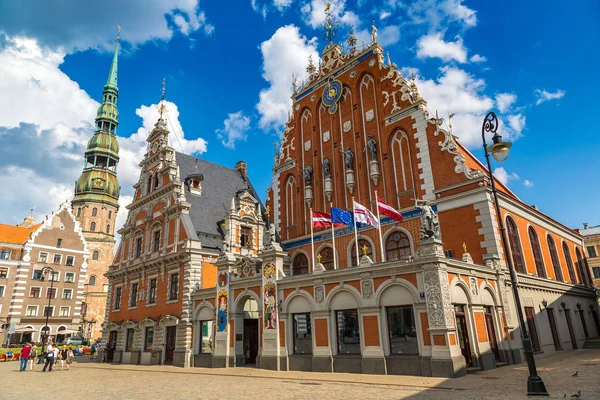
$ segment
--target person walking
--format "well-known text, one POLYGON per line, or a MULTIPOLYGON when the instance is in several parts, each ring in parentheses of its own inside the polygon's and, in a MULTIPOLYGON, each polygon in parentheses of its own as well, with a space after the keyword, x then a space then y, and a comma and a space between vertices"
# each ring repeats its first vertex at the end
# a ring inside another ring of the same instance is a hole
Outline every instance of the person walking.
POLYGON ((58 356, 58 360, 60 361, 61 368, 61 371, 63 371, 67 356, 67 351, 66 346, 63 346, 62 351, 61 349, 58 356))
POLYGON ((46 360, 42 372, 46 372, 47 368, 49 373, 53 371, 53 366, 55 359, 55 350, 54 346, 52 346, 51 342, 49 342, 46 347, 46 354, 45 358, 46 360))
POLYGON ((95 358, 96 348, 96 342, 92 344, 90 348, 90 359, 94 359, 95 358))
POLYGON ((73 361, 74 355, 73 351, 70 348, 66 350, 66 360, 67 372, 70 368, 70 364, 71 365, 73 361))
POLYGON ((20 357, 20 372, 26 371, 27 367, 27 365, 31 352, 32 348, 30 344, 26 343, 22 348, 21 350, 20 357))
POLYGON ((29 358, 30 368, 29 368, 32 372, 34 369, 35 364, 38 360, 38 355, 37 351, 38 349, 36 345, 34 344, 31 349, 30 355, 29 358))

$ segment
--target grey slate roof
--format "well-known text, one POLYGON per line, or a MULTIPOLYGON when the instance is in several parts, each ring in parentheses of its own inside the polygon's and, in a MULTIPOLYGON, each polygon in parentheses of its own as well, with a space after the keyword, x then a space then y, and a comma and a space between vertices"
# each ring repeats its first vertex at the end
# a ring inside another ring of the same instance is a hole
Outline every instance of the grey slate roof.
MULTIPOLYGON (((220 248, 222 244, 222 232, 219 224, 230 210, 231 200, 235 197, 237 192, 249 188, 250 192, 256 199, 260 200, 250 181, 246 182, 239 171, 206 161, 180 152, 176 152, 176 161, 179 167, 180 177, 184 183, 186 176, 203 174, 201 195, 192 194, 188 187, 184 185, 186 199, 191 205, 189 219, 183 218, 184 225, 194 240, 194 231, 204 248, 220 248)), ((261 213, 264 208, 261 201, 261 213)))

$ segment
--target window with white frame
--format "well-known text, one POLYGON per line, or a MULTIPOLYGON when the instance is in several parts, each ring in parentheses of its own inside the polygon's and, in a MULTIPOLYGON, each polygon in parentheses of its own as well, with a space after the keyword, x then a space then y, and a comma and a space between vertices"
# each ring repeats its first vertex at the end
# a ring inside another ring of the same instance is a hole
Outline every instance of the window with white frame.
POLYGON ((157 252, 160 248, 160 244, 161 234, 160 230, 156 230, 153 234, 153 241, 152 252, 157 252))
POLYGON ((37 316, 38 310, 38 306, 36 305, 28 305, 26 309, 26 316, 29 317, 33 317, 37 316))
POLYGON ((168 299, 169 301, 176 300, 178 299, 179 285, 179 273, 175 272, 176 273, 171 273, 169 276, 169 284, 168 299))
POLYGON ((129 296, 129 307, 136 307, 137 303, 138 291, 138 282, 135 282, 131 284, 131 288, 129 296))
POLYGON ((72 298, 73 293, 73 289, 63 289, 62 299, 69 300, 73 299, 72 298))
POLYGON ((60 254, 54 254, 53 259, 53 264, 61 264, 62 259, 62 255, 60 254))
POLYGON ((122 288, 123 287, 119 286, 115 288, 114 300, 113 305, 113 310, 118 310, 120 309, 122 293, 122 288))
POLYGON ((46 299, 56 299, 57 289, 58 288, 47 288, 46 295, 46 299))
POLYGON ((10 258, 11 252, 12 251, 8 249, 4 249, 0 251, 0 259, 5 260, 9 260, 10 258))
POLYGON ((41 287, 30 287, 30 291, 29 296, 31 298, 40 298, 41 296, 41 287))
POLYGON ((75 257, 73 256, 67 256, 65 265, 68 266, 74 266, 74 261, 75 257))
POLYGON ((8 277, 8 273, 9 269, 6 267, 0 267, 0 278, 6 278, 8 277))
POLYGON ((140 237, 136 238, 135 243, 134 256, 135 258, 139 258, 141 256, 142 252, 142 239, 143 238, 140 237))
POLYGON ((71 272, 67 272, 65 276, 65 282, 70 283, 74 283, 75 279, 75 273, 71 272))
POLYGON ((34 271, 33 269, 32 278, 34 280, 42 280, 43 276, 42 270, 40 269, 35 269, 34 271))
POLYGON ((42 316, 53 316, 54 312, 54 306, 44 306, 44 315, 42 316))
POLYGON ((3 285, 1 285, 0 288, 0 297, 4 297, 5 290, 5 286, 3 285))
POLYGON ((42 263, 47 263, 48 257, 48 253, 46 252, 40 252, 38 257, 38 261, 42 263))
POLYGON ((594 277, 594 279, 600 279, 600 267, 593 267, 592 269, 594 277))
POLYGON ((49 274, 49 281, 53 281, 55 282, 59 281, 60 273, 59 271, 50 271, 49 274))
POLYGON ((68 317, 70 313, 70 307, 66 306, 62 306, 60 307, 59 316, 64 317, 68 317))
POLYGON ((597 257, 596 247, 594 246, 588 246, 586 247, 588 254, 588 256, 591 258, 597 257))
POLYGON ((157 279, 156 277, 154 278, 150 278, 149 280, 148 287, 147 304, 154 304, 156 303, 157 295, 157 279))

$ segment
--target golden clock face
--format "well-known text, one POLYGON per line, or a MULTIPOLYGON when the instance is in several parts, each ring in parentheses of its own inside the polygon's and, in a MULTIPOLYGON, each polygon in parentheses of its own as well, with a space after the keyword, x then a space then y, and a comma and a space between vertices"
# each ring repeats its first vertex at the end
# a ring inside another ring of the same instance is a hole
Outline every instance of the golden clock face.
POLYGON ((99 187, 103 187, 104 183, 104 181, 102 179, 98 178, 93 180, 93 186, 98 188, 99 187))

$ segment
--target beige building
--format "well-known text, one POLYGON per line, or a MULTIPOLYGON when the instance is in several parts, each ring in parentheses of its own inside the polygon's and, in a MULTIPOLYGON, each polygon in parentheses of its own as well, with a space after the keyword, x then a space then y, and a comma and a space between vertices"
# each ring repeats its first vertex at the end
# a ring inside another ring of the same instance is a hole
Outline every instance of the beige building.
POLYGON ((584 239, 585 248, 587 253, 587 259, 592 276, 593 283, 595 287, 600 288, 600 225, 594 226, 590 226, 585 222, 584 228, 579 231, 584 239))

